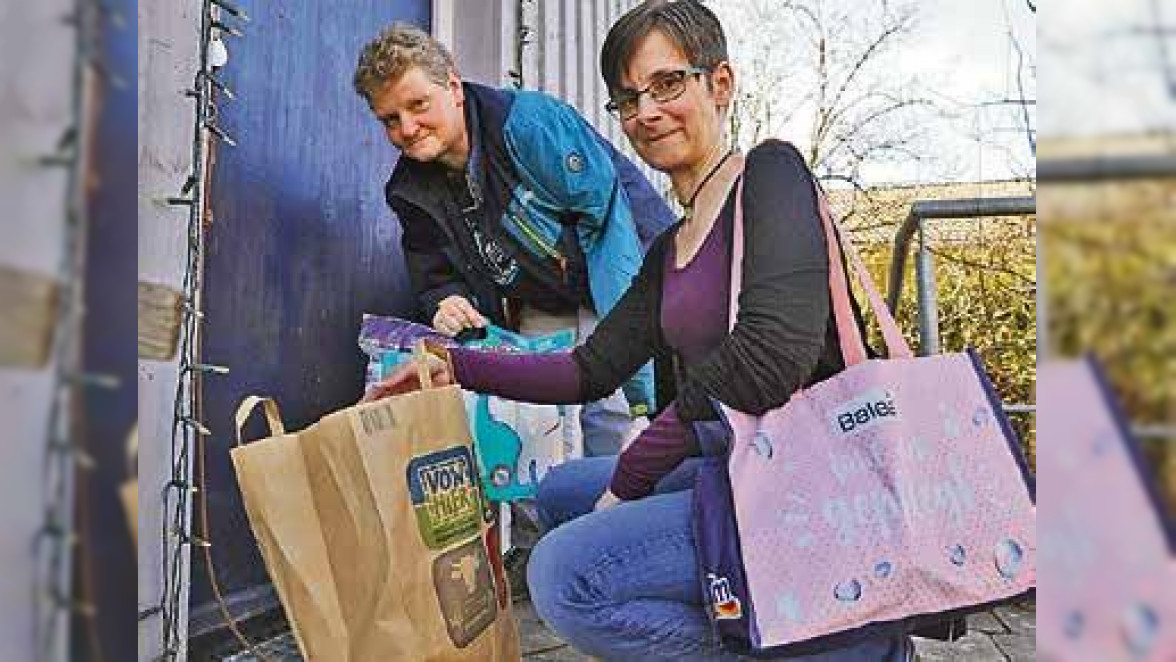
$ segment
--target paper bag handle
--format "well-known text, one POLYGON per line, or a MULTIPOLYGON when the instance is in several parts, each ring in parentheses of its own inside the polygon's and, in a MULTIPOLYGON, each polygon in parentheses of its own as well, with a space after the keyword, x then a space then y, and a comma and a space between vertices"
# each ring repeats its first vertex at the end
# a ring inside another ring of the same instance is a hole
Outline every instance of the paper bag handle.
POLYGON ((242 434, 244 425, 252 413, 259 404, 263 405, 265 415, 269 428, 271 436, 278 436, 286 433, 276 401, 268 397, 250 395, 243 399, 235 412, 235 441, 237 446, 242 445, 242 434))
POLYGON ((429 362, 429 353, 425 346, 425 342, 423 340, 416 343, 413 348, 412 356, 412 360, 416 367, 420 386, 422 390, 433 389, 433 384, 429 362))

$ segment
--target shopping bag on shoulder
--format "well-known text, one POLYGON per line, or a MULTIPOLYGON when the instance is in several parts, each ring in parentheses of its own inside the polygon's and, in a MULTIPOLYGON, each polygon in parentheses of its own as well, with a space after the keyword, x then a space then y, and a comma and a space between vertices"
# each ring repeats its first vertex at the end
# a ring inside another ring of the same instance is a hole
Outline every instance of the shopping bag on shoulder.
POLYGON ((274 401, 251 396, 240 405, 236 418, 238 436, 251 411, 262 404, 271 430, 270 437, 234 448, 232 457, 250 524, 304 657, 310 661, 349 662, 434 660, 441 662, 512 662, 520 658, 517 630, 511 610, 492 511, 476 480, 470 433, 458 387, 428 388, 427 370, 422 370, 423 390, 351 407, 331 414, 299 433, 285 433, 274 401))
POLYGON ((1140 443, 1135 439, 1095 359, 1050 361, 1039 365, 1037 384, 1039 447, 1036 466, 1053 484, 1042 494, 1039 536, 1047 560, 1040 571, 1042 590, 1037 602, 1037 652, 1042 660, 1149 660, 1157 662, 1176 660, 1176 520, 1166 514, 1160 488, 1152 473, 1140 443))
MULTIPOLYGON (((725 647, 753 654, 805 654, 843 647, 867 638, 909 632, 1032 594, 1035 586, 1037 546, 1033 479, 999 400, 974 352, 914 357, 852 246, 840 242, 827 206, 817 190, 829 253, 831 299, 846 370, 794 394, 783 406, 757 418, 718 403, 722 422, 697 426, 701 445, 713 456, 699 473, 695 491, 695 522, 704 592, 711 616, 725 647), (838 245, 843 248, 881 326, 890 358, 869 359, 851 308, 838 245)), ((743 254, 742 183, 740 179, 735 225, 730 320, 736 320, 743 254)))

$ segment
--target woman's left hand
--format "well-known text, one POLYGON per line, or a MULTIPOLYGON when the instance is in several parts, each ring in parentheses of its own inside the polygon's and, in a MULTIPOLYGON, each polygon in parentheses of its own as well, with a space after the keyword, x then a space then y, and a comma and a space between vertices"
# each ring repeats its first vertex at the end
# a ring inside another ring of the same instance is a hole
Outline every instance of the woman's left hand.
POLYGON ((612 506, 617 505, 623 501, 616 496, 608 488, 605 491, 597 501, 594 508, 594 511, 600 511, 612 506))

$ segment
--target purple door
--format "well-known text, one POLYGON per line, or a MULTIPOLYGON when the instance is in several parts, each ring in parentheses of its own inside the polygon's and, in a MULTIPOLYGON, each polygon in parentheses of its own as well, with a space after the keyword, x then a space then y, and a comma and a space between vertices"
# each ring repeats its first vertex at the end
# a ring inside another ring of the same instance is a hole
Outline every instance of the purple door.
MULTIPOLYGON (((276 396, 288 428, 298 429, 361 396, 363 361, 355 340, 363 312, 411 316, 414 308, 399 246, 400 228, 383 200, 383 187, 397 156, 363 102, 352 90, 351 80, 359 50, 383 26, 399 20, 430 29, 429 0, 333 0, 329 2, 256 2, 245 7, 253 20, 243 25, 244 38, 225 37, 230 59, 219 75, 236 94, 236 100, 219 99, 219 124, 238 146, 217 145, 212 180, 212 216, 207 255, 205 361, 231 368, 227 376, 206 376, 203 389, 204 420, 212 431, 207 452, 211 547, 219 582, 233 612, 241 617, 271 609, 277 605, 243 510, 228 452, 233 441, 232 415, 239 400, 248 393, 276 396)), ((190 635, 227 635, 210 589, 202 553, 193 551, 190 635)), ((249 439, 263 436, 260 426, 248 429, 249 439)))

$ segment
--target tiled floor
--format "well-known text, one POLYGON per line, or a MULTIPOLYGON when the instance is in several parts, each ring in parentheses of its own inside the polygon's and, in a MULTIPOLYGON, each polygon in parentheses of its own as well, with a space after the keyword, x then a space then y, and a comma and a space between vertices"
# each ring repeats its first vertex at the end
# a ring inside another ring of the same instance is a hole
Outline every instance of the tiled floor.
MULTIPOLYGON (((969 618, 969 634, 958 641, 951 643, 916 639, 916 645, 920 659, 926 662, 1027 662, 1035 659, 1035 610, 1033 605, 1001 608, 990 613, 977 614, 969 618)), ((595 659, 573 650, 548 631, 535 616, 528 603, 519 603, 516 608, 522 640, 523 656, 527 662, 584 662, 595 659)))
MULTIPOLYGON (((916 643, 920 659, 926 662, 1027 662, 1035 659, 1035 607, 1031 605, 1008 607, 969 617, 969 635, 956 642, 948 643, 917 639, 916 643)), ((519 624, 523 657, 528 662, 584 662, 595 659, 574 650, 549 631, 536 616, 528 601, 515 604, 516 617, 519 624)), ((301 660, 292 636, 287 634, 261 644, 261 653, 275 662, 296 662, 301 660)), ((256 658, 247 653, 226 658, 224 662, 253 662, 256 658)))

